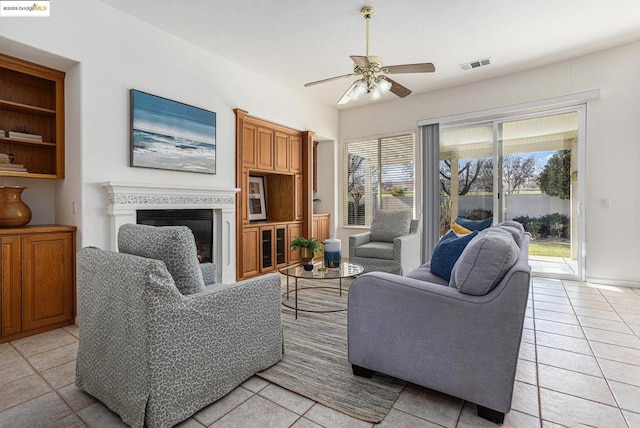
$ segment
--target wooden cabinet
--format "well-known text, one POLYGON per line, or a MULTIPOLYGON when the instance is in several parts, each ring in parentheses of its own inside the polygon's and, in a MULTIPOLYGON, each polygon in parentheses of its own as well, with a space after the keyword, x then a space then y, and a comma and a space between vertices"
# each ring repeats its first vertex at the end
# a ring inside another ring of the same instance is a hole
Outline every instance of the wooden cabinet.
POLYGON ((2 338, 15 335, 21 333, 22 317, 22 300, 21 249, 21 236, 3 236, 0 238, 2 247, 1 258, 1 263, 2 275, 1 279, 2 289, 0 313, 2 314, 2 324, 0 328, 0 335, 2 338))
POLYGON ((242 142, 243 146, 243 150, 242 152, 243 156, 242 160, 244 165, 248 168, 257 168, 258 163, 257 160, 257 127, 251 124, 244 124, 243 131, 243 137, 242 142))
POLYGON ((279 267, 299 261, 299 254, 289 250, 290 240, 298 236, 310 237, 312 232, 311 187, 311 161, 313 132, 296 130, 256 118, 248 116, 246 111, 236 109, 236 184, 240 191, 237 195, 237 258, 237 279, 239 280, 274 271, 279 267), (249 180, 250 176, 258 176, 263 178, 267 220, 252 222, 249 215, 249 180))
POLYGON ((243 249, 243 255, 239 269, 238 275, 244 277, 249 277, 258 275, 260 271, 259 267, 260 253, 260 229, 257 227, 243 228, 241 246, 243 249))
POLYGON ((274 259, 276 267, 280 267, 287 264, 287 254, 288 256, 287 248, 290 243, 287 239, 287 225, 280 226, 274 227, 274 242, 273 247, 274 259))
POLYGON ((277 226, 264 226, 260 227, 260 273, 266 273, 271 271, 275 268, 278 268, 287 264, 287 252, 286 247, 289 243, 287 240, 287 225, 279 225, 277 226))
POLYGON ((30 226, 22 228, 0 229, 0 240, 2 247, 0 264, 2 268, 1 283, 2 293, 0 343, 74 323, 75 312, 75 226, 30 226))
POLYGON ((5 167, 0 162, 0 176, 12 176, 42 178, 64 178, 64 83, 65 73, 4 55, 0 54, 0 118, 0 153, 13 155, 13 165, 23 165, 27 172, 21 172, 5 167))
POLYGON ((290 162, 290 143, 289 136, 281 132, 275 132, 275 144, 274 148, 275 160, 274 170, 281 172, 289 172, 290 168, 289 166, 290 162))
POLYGON ((290 136, 290 142, 289 147, 290 159, 289 170, 293 173, 302 173, 302 139, 298 136, 290 136))
POLYGON ((263 273, 273 270, 274 263, 273 258, 273 238, 274 230, 272 226, 260 227, 260 272, 263 273))
POLYGON ((300 249, 295 250, 291 250, 290 245, 291 241, 297 237, 302 236, 302 228, 300 223, 293 223, 288 225, 288 240, 287 238, 288 245, 287 247, 289 263, 296 263, 300 262, 300 249))
POLYGON ((257 149, 258 157, 257 168, 268 171, 273 169, 274 165, 273 138, 273 131, 269 129, 261 127, 258 127, 257 142, 257 149))
MULTIPOLYGON (((289 232, 293 226, 294 233, 296 229, 293 224, 269 224, 271 225, 253 226, 243 228, 242 257, 242 265, 238 276, 245 277, 249 277, 264 273, 270 272, 291 262, 289 245, 291 240, 289 232)), ((297 230, 301 229, 298 223, 297 230)))
POLYGON ((319 242, 323 242, 329 238, 330 217, 330 213, 325 213, 321 214, 313 214, 313 235, 319 242))

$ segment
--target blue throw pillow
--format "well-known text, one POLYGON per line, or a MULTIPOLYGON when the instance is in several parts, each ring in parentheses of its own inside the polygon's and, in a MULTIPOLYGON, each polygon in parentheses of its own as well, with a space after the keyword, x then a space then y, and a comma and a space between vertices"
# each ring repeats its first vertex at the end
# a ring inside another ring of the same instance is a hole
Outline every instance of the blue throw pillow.
POLYGON ((467 245, 474 237, 478 235, 478 231, 474 231, 470 234, 459 236, 450 230, 436 245, 431 259, 430 272, 449 281, 451 276, 451 272, 456 262, 467 245))
POLYGON ((456 217, 455 222, 460 225, 472 231, 480 231, 485 229, 491 226, 493 221, 493 216, 483 220, 472 220, 460 217, 456 217))

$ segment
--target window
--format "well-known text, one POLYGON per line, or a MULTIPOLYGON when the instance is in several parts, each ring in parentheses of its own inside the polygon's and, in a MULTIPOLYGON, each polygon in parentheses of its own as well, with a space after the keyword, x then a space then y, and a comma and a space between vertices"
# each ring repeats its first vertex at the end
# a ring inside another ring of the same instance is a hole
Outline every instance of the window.
POLYGON ((378 208, 390 210, 408 210, 413 213, 415 204, 414 193, 414 137, 411 133, 396 136, 346 143, 344 155, 344 226, 370 226, 372 219, 378 208))

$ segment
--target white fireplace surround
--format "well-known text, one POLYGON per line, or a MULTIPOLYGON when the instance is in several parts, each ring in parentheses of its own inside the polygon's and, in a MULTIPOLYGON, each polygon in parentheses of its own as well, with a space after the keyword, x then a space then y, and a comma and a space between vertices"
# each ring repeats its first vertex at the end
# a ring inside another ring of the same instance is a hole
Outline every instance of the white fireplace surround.
POLYGON ((217 267, 218 281, 225 283, 235 282, 236 275, 235 268, 235 198, 240 189, 236 188, 222 188, 199 186, 183 186, 127 183, 110 181, 101 183, 108 193, 108 214, 110 218, 110 243, 112 251, 117 251, 117 235, 120 225, 128 223, 136 223, 136 210, 163 209, 211 209, 213 213, 213 258, 217 267))

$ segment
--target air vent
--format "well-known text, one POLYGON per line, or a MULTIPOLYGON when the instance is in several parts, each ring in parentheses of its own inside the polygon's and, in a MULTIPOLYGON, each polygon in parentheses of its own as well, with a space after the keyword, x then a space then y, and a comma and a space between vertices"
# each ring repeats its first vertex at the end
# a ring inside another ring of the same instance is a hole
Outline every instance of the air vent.
POLYGON ((463 70, 467 70, 477 68, 484 66, 490 65, 490 57, 482 59, 481 59, 466 63, 460 65, 462 69, 463 70))

